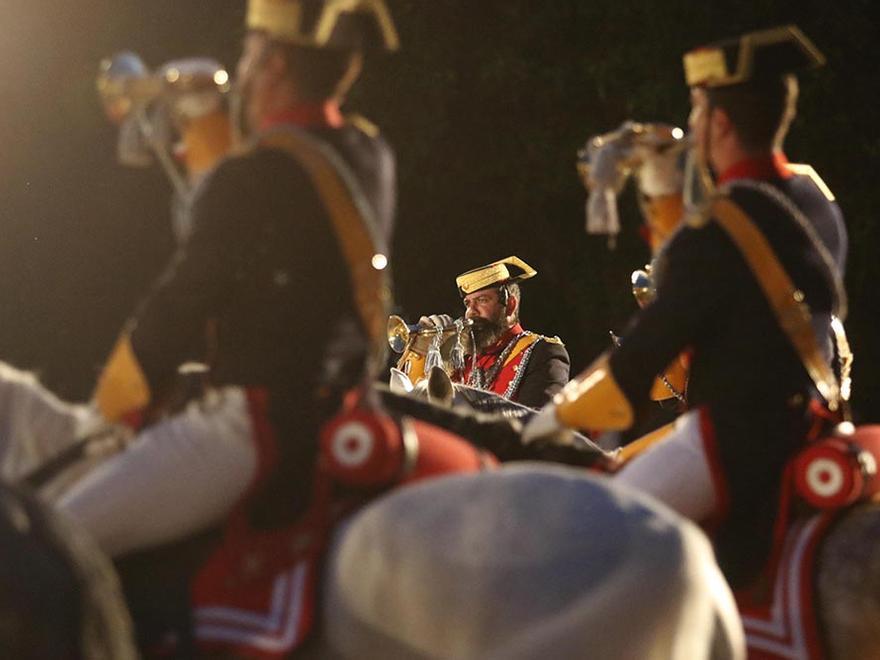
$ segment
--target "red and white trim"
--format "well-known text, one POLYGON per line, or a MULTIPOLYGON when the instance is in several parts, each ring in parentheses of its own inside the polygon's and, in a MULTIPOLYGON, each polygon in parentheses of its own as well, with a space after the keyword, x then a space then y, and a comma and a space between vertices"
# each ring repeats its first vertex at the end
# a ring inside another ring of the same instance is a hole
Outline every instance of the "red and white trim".
POLYGON ((737 596, 746 636, 749 660, 821 660, 823 654, 813 604, 814 599, 813 580, 816 550, 833 516, 826 514, 815 516, 790 528, 777 568, 772 595, 769 604, 743 604, 750 599, 748 592, 739 592, 737 596))
MULTIPOLYGON (((203 650, 221 650, 236 657, 259 658, 284 658, 306 640, 315 621, 318 572, 324 545, 334 524, 351 509, 376 495, 378 484, 385 487, 442 474, 478 471, 486 467, 482 453, 456 435, 418 420, 406 420, 403 434, 388 416, 364 410, 351 410, 326 424, 322 437, 321 456, 316 467, 312 505, 296 525, 273 531, 252 530, 242 506, 228 519, 225 543, 209 558, 191 585, 195 641, 203 650), (333 500, 333 483, 370 487, 359 495, 333 500)), ((260 397, 248 392, 256 436, 274 442, 273 432, 265 417, 260 397)), ((274 443, 266 442, 270 450, 274 443)))
POLYGON ((195 638, 199 646, 210 648, 221 647, 249 657, 277 658, 287 655, 304 640, 310 630, 314 615, 311 594, 315 577, 314 561, 303 560, 290 569, 278 575, 259 592, 248 591, 248 603, 241 603, 238 607, 227 605, 207 605, 194 608, 195 638))

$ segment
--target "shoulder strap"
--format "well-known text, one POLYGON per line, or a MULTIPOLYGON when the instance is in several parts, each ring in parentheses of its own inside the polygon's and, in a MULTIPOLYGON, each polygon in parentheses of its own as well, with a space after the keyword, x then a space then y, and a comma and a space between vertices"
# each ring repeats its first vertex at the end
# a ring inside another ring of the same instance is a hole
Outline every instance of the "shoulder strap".
POLYGON ((510 354, 504 362, 505 367, 515 359, 528 348, 539 341, 543 339, 541 336, 533 333, 528 333, 519 339, 510 354))
POLYGON ((847 314, 847 297, 843 282, 830 252, 820 237, 810 221, 791 199, 777 188, 763 181, 745 180, 740 180, 730 183, 727 187, 720 190, 720 194, 726 194, 730 190, 734 188, 750 190, 758 193, 780 208, 793 223, 799 227, 805 237, 812 246, 824 267, 823 273, 834 294, 832 314, 844 321, 847 314))
POLYGON ((830 409, 836 410, 839 404, 840 394, 836 378, 820 349, 811 323, 810 310, 804 302, 803 292, 797 289, 764 236, 751 219, 730 197, 720 196, 712 202, 711 215, 725 231, 741 253, 762 290, 782 329, 795 349, 819 392, 826 400, 830 409))
POLYGON ((300 164, 311 180, 329 216, 348 265, 350 279, 358 312, 374 347, 383 346, 391 298, 390 278, 386 269, 388 262, 388 251, 378 231, 374 213, 349 167, 334 150, 295 127, 284 127, 261 134, 255 145, 279 149, 290 155, 300 164))

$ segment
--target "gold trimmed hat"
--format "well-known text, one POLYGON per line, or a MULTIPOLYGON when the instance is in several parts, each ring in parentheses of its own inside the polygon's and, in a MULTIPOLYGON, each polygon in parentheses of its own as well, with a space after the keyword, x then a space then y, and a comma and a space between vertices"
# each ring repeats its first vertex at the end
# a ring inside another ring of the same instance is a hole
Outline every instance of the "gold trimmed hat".
POLYGON ((484 288, 512 283, 531 278, 536 275, 537 271, 516 256, 511 256, 486 265, 464 272, 456 278, 456 284, 462 297, 484 288))
POLYGON ((687 53, 683 57, 686 82, 688 86, 720 87, 738 84, 761 78, 769 78, 821 66, 826 62, 825 57, 805 34, 794 24, 766 30, 751 32, 737 38, 698 48, 687 53))
POLYGON ((264 31, 273 39, 296 45, 318 48, 344 48, 367 49, 378 46, 390 51, 397 50, 399 46, 399 38, 390 13, 384 0, 249 0, 246 24, 249 30, 264 31))

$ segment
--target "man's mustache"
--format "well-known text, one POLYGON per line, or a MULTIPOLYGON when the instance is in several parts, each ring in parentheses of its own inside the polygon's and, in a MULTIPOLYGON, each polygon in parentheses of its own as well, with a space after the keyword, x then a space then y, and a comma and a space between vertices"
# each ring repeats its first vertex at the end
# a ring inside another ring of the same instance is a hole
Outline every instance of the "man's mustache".
POLYGON ((483 317, 476 317, 472 319, 473 321, 473 326, 475 330, 483 330, 492 328, 497 325, 490 320, 483 317))
POLYGON ((479 351, 488 346, 496 341, 503 333, 505 328, 502 323, 496 322, 490 319, 481 317, 472 319, 474 322, 472 328, 475 343, 479 351))

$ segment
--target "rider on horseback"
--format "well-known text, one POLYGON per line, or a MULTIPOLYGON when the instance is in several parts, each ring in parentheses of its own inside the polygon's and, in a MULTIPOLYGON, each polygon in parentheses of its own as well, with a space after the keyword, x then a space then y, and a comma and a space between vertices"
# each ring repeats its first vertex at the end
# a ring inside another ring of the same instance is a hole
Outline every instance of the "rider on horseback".
MULTIPOLYGON (((192 205, 192 232, 155 288, 126 325, 100 379, 94 399, 104 420, 149 421, 130 448, 78 482, 60 501, 60 507, 81 523, 110 555, 116 555, 174 540, 218 523, 248 494, 254 519, 267 526, 296 517, 308 501, 320 425, 338 408, 344 392, 365 380, 369 353, 382 337, 389 291, 383 278, 395 195, 394 156, 379 132, 365 120, 343 116, 340 106, 361 69, 365 50, 377 47, 395 50, 398 38, 383 1, 251 0, 248 12, 248 29, 238 70, 236 127, 250 137, 233 156, 225 160, 200 185, 192 205), (209 393, 180 412, 163 418, 157 414, 176 376, 178 365, 193 359, 211 365, 209 393)), ((58 417, 68 421, 49 439, 63 444, 85 425, 53 399, 33 395, 59 409, 58 417)), ((13 432, 0 434, 0 449, 9 454, 18 440, 13 432)))
MULTIPOLYGON (((465 308, 465 319, 472 321, 473 354, 464 355, 461 364, 452 364, 452 381, 491 392, 533 408, 542 407, 569 379, 570 360, 564 345, 558 337, 546 337, 523 329, 520 320, 521 291, 518 283, 537 274, 535 270, 519 258, 512 256, 462 273, 455 280, 465 308)), ((420 319, 420 326, 443 328, 455 323, 449 315, 434 315, 420 319)), ((416 381, 424 367, 416 354, 403 355, 401 365, 410 360, 408 375, 416 381)))
POLYGON ((789 165, 780 146, 794 115, 797 86, 792 72, 822 64, 825 58, 795 26, 755 33, 690 52, 684 58, 687 81, 691 89, 692 155, 700 164, 705 181, 718 186, 669 241, 656 260, 656 298, 639 313, 615 349, 601 357, 567 387, 525 430, 528 440, 544 437, 566 427, 624 429, 632 425, 635 408, 646 402, 653 378, 683 350, 690 349, 689 411, 680 417, 672 431, 625 466, 616 478, 645 490, 690 518, 714 528, 719 562, 734 588, 753 578, 767 560, 784 466, 802 445, 814 421, 813 406, 837 403, 832 383, 814 383, 745 261, 721 223, 722 207, 730 201, 755 223, 795 284, 795 313, 807 313, 823 350, 833 312, 840 314, 845 305, 841 284, 847 240, 841 214, 822 183, 789 165))

